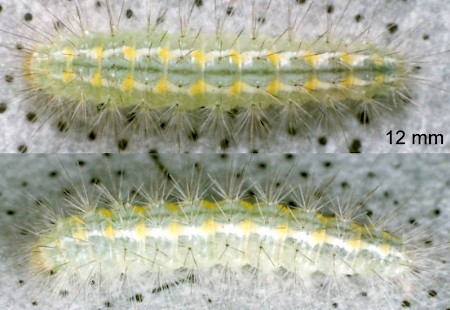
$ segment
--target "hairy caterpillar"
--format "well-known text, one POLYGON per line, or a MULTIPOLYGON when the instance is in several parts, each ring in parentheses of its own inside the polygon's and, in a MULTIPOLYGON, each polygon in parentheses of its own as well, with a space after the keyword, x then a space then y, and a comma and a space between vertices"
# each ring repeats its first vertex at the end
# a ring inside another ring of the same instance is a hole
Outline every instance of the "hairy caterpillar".
MULTIPOLYGON (((147 1, 140 11, 128 9, 134 2, 123 2, 119 5, 98 2, 107 22, 86 21, 85 13, 93 2, 77 1, 71 4, 55 3, 40 4, 55 22, 56 31, 36 32, 36 37, 21 36, 22 48, 23 75, 30 85, 26 89, 28 99, 39 102, 28 115, 32 120, 52 118, 62 132, 71 127, 81 129, 90 140, 103 139, 108 150, 127 149, 130 140, 137 140, 153 149, 170 149, 174 143, 177 151, 200 148, 212 150, 235 148, 250 150, 261 148, 271 151, 275 149, 266 141, 280 141, 281 146, 286 139, 293 139, 307 150, 311 149, 310 141, 299 136, 317 137, 321 145, 325 144, 329 134, 358 120, 364 123, 387 117, 410 101, 409 90, 416 77, 417 65, 425 60, 409 55, 396 40, 385 33, 396 32, 398 25, 391 23, 380 32, 385 38, 375 40, 373 21, 353 33, 343 31, 344 19, 350 19, 350 8, 357 7, 355 2, 324 4, 319 1, 267 1, 206 3, 197 8, 198 2, 179 1, 174 4, 160 5, 147 1), (286 17, 286 22, 271 30, 265 21, 282 14, 286 17), (318 28, 311 27, 316 14, 333 17, 318 28), (200 22, 202 8, 214 12, 214 18, 200 22), (56 14, 52 6, 61 7, 60 12, 70 12, 68 21, 56 14), (237 29, 231 23, 242 21, 241 13, 251 17, 237 29), (115 139, 118 143, 113 144, 103 136, 115 139), (133 20, 133 16, 140 13, 140 21, 133 20)), ((374 14, 383 8, 381 2, 372 8, 374 14)), ((345 145, 352 150, 358 150, 355 139, 353 147, 345 145)))
MULTIPOLYGON (((82 305, 83 300, 119 308, 131 302, 136 308, 153 306, 166 307, 242 307, 249 308, 278 306, 284 308, 307 306, 311 308, 333 308, 335 303, 344 308, 358 308, 354 300, 358 296, 369 308, 423 307, 433 301, 445 305, 447 286, 443 280, 449 274, 444 262, 448 246, 410 224, 400 230, 389 228, 377 216, 367 217, 358 206, 390 195, 381 193, 376 199, 348 200, 337 195, 327 182, 315 190, 302 190, 296 185, 308 174, 302 170, 310 165, 326 172, 323 162, 343 167, 374 165, 368 184, 375 173, 384 178, 381 167, 391 166, 402 157, 387 156, 375 159, 324 156, 315 160, 307 156, 296 159, 301 168, 292 168, 292 158, 282 164, 282 156, 232 156, 235 165, 225 164, 226 169, 214 167, 218 156, 153 157, 154 161, 149 163, 147 156, 124 156, 109 160, 110 172, 99 174, 99 156, 60 156, 65 162, 82 161, 93 172, 78 189, 65 189, 67 202, 53 201, 55 208, 42 228, 34 222, 35 237, 27 242, 25 268, 31 268, 32 277, 20 276, 27 285, 42 285, 59 294, 49 299, 75 308, 82 305), (294 235, 303 241, 297 243, 299 256, 289 254, 287 243, 294 235), (269 162, 278 162, 276 176, 261 164, 271 166, 269 162), (120 178, 120 187, 109 185, 108 177, 120 178), (394 253, 408 257, 397 265, 394 253), (186 172, 205 169, 200 175, 186 172), (279 252, 281 243, 285 246, 284 256, 279 252), (146 171, 139 177, 135 171, 146 171), (87 194, 92 189, 93 197, 87 194)), ((423 174, 419 168, 410 172, 401 168, 396 180, 409 179, 411 175, 423 174)), ((378 210, 372 202, 366 212, 377 214, 386 212, 378 210)), ((390 215, 400 220, 402 212, 399 208, 390 215)), ((423 158, 413 157, 415 163, 430 163, 423 158)), ((423 177, 438 176, 432 168, 423 177)), ((33 297, 40 305, 45 301, 38 295, 33 297)), ((435 210, 420 209, 425 215, 435 210)), ((404 223, 413 215, 409 210, 404 223)), ((438 200, 446 199, 445 190, 438 200)), ((433 163, 445 157, 435 156, 433 163)), ((425 219, 417 218, 416 222, 426 223, 425 219)), ((449 239, 443 231, 442 241, 449 239)))

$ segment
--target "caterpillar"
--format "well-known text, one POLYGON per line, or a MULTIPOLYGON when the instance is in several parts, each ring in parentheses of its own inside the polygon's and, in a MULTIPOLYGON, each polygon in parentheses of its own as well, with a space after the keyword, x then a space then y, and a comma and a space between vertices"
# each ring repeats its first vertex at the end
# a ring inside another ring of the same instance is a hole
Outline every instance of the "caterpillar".
MULTIPOLYGON (((325 156, 315 160, 307 156, 297 159, 301 168, 292 168, 292 159, 276 167, 279 174, 270 173, 261 163, 282 162, 283 156, 232 156, 233 165, 225 163, 226 170, 213 168, 218 156, 151 157, 138 155, 113 158, 107 162, 115 169, 102 175, 98 172, 99 155, 59 157, 68 163, 81 161, 94 172, 75 189, 65 189, 66 201, 52 201, 56 208, 46 216, 44 226, 26 229, 34 232, 24 247, 26 255, 23 265, 32 276, 21 276, 21 281, 54 292, 50 299, 70 307, 82 307, 83 299, 92 307, 99 302, 105 307, 154 307, 215 307, 269 308, 276 304, 281 308, 303 307, 334 308, 336 304, 345 308, 359 308, 354 300, 359 296, 361 302, 372 308, 424 307, 433 301, 445 305, 447 292, 444 280, 448 273, 445 263, 449 243, 441 243, 413 225, 407 212, 408 227, 393 229, 374 214, 385 213, 373 207, 365 209, 372 195, 360 199, 337 197, 328 183, 310 190, 297 186, 307 172, 301 171, 309 165, 316 167, 330 160, 336 165, 374 165, 373 159, 342 157, 333 160, 325 156), (115 174, 120 180, 120 187, 110 185, 107 179, 115 174), (138 177, 135 171, 146 171, 138 177)), ((379 174, 388 163, 394 163, 402 157, 385 156, 378 159, 372 174, 379 174)), ((400 169, 400 180, 422 172, 400 169)), ((401 209, 389 212, 392 217, 401 218, 401 209)), ((429 163, 425 158, 413 157, 416 163, 429 163)), ((40 306, 47 298, 34 296, 40 306)), ((383 193, 374 200, 390 195, 383 193)), ((425 176, 436 175, 434 170, 425 176)), ((417 218, 422 225, 427 221, 417 218)), ((435 162, 444 157, 435 156, 435 162)), ((39 205, 49 205, 44 200, 39 205)))
MULTIPOLYGON (((63 133, 72 127, 86 133, 89 140, 113 137, 119 150, 126 150, 130 140, 151 141, 152 149, 170 149, 173 144, 176 151, 189 150, 197 144, 209 150, 258 149, 275 150, 266 141, 283 141, 283 136, 306 141, 305 148, 311 150, 310 139, 313 134, 322 146, 332 132, 344 129, 352 122, 373 123, 394 113, 401 115, 406 102, 411 102, 410 91, 422 59, 414 58, 399 48, 395 39, 387 42, 371 40, 370 25, 356 33, 345 33, 340 27, 350 8, 357 5, 351 0, 320 29, 303 30, 314 17, 313 9, 326 8, 321 14, 329 17, 341 5, 337 3, 325 5, 317 1, 254 1, 249 5, 239 2, 206 3, 179 1, 173 6, 146 2, 143 10, 146 23, 131 21, 138 10, 124 9, 133 2, 123 2, 118 7, 108 1, 97 3, 107 15, 107 23, 86 22, 86 11, 90 1, 75 1, 70 5, 56 1, 54 6, 70 13, 68 21, 57 15, 51 4, 35 2, 50 15, 56 29, 43 32, 34 29, 36 36, 21 35, 22 74, 28 85, 25 90, 30 101, 36 102, 27 119, 53 119, 63 133), (265 20, 281 14, 286 15, 286 24, 279 30, 266 29, 265 20), (202 6, 215 13, 214 19, 194 23, 202 6), (238 14, 251 14, 251 18, 238 29, 230 27, 233 20, 240 21, 238 14)), ((398 25, 391 22, 384 32, 397 32, 398 25)), ((116 150, 109 140, 103 139, 111 150, 116 150)), ((364 17, 354 17, 359 23, 364 17)))
POLYGON ((175 271, 181 269, 196 270, 209 269, 218 264, 231 270, 249 265, 265 272, 281 268, 305 278, 316 272, 337 276, 357 274, 395 279, 416 268, 401 240, 387 232, 354 223, 346 223, 341 219, 311 213, 307 205, 296 208, 281 204, 273 204, 262 201, 251 202, 244 200, 211 201, 196 198, 186 202, 123 206, 119 208, 95 208, 88 206, 84 213, 59 220, 53 229, 41 235, 32 254, 31 260, 38 273, 57 273, 61 271, 70 275, 75 274, 88 282, 101 277, 104 282, 108 283, 125 273, 129 275, 175 271), (343 258, 336 258, 339 252, 343 258))

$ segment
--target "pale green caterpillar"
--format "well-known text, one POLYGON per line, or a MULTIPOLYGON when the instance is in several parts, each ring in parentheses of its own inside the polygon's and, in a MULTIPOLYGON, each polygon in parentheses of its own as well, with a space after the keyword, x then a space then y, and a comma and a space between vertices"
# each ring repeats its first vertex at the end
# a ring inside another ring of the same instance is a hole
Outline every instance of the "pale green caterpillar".
MULTIPOLYGON (((266 142, 268 138, 275 138, 282 132, 294 136, 298 134, 308 136, 311 130, 336 131, 345 127, 342 123, 350 114, 363 124, 370 122, 385 110, 391 112, 409 102, 410 77, 414 67, 401 52, 385 43, 371 42, 368 34, 361 32, 359 36, 335 36, 331 28, 317 36, 296 34, 302 25, 298 17, 287 20, 286 31, 270 33, 259 31, 264 19, 253 13, 252 28, 229 33, 223 26, 233 11, 223 17, 218 17, 215 31, 188 26, 195 13, 193 3, 187 13, 179 12, 181 30, 167 30, 162 21, 166 18, 164 10, 144 27, 138 28, 118 26, 124 11, 114 12, 111 1, 106 1, 110 30, 92 27, 83 18, 83 1, 75 1, 72 6, 76 9, 75 26, 55 14, 57 33, 42 34, 44 39, 30 38, 22 64, 24 76, 29 86, 26 90, 30 97, 37 99, 36 111, 46 112, 58 121, 58 128, 63 132, 69 127, 88 128, 92 140, 105 133, 128 139, 135 137, 169 137, 168 142, 176 142, 179 151, 187 135, 193 140, 206 135, 219 143, 210 146, 225 149, 233 142, 245 141, 248 149, 253 148, 256 138, 266 142)), ((295 1, 280 1, 290 14, 301 7, 305 16, 312 4, 295 1)), ((276 4, 255 1, 253 5, 258 8, 277 9, 276 4)), ((186 3, 179 0, 180 12, 186 3)), ((51 11, 51 7, 43 4, 46 10, 51 11)))
POLYGON ((347 275, 358 275, 364 277, 378 277, 397 281, 413 272, 416 267, 409 249, 400 238, 380 229, 316 213, 305 206, 294 208, 281 204, 273 204, 258 201, 253 203, 243 200, 214 202, 200 199, 190 202, 151 204, 147 206, 134 205, 108 209, 91 207, 80 214, 58 220, 52 228, 40 235, 31 256, 31 263, 35 273, 40 274, 63 272, 65 278, 79 277, 81 282, 99 279, 108 283, 125 273, 130 277, 147 273, 170 273, 185 269, 194 273, 203 272, 220 265, 233 271, 250 266, 266 274, 283 268, 306 281, 315 273, 339 277, 347 275))
MULTIPOLYGON (((30 179, 44 174, 42 183, 27 185, 33 196, 25 203, 20 195, 9 208, 16 211, 19 230, 13 234, 9 247, 2 248, 7 255, 6 268, 13 269, 13 277, 20 284, 13 296, 17 301, 36 300, 42 308, 49 303, 54 307, 72 306, 97 310, 106 301, 119 308, 180 307, 185 304, 193 308, 209 304, 213 308, 224 309, 228 306, 255 309, 259 305, 277 305, 282 309, 291 309, 293 304, 303 308, 329 308, 335 300, 343 308, 352 309, 354 298, 374 309, 399 308, 403 299, 419 307, 448 298, 447 280, 448 235, 436 216, 445 205, 446 193, 430 202, 411 201, 410 205, 419 207, 419 211, 395 207, 396 201, 402 202, 411 196, 394 187, 391 183, 407 181, 416 175, 435 176, 440 181, 447 178, 435 168, 425 169, 396 168, 392 163, 401 158, 388 156, 374 157, 311 156, 305 155, 297 157, 257 155, 253 157, 234 155, 229 157, 233 162, 223 160, 217 155, 150 156, 143 154, 104 157, 92 155, 58 156, 64 163, 63 169, 52 167, 56 160, 55 156, 33 157, 9 162, 11 167, 37 165, 39 173, 20 171, 21 178, 30 179), (380 191, 356 198, 355 186, 363 186, 362 193, 385 178, 384 169, 398 172, 399 177, 381 185, 380 191), (347 176, 331 183, 327 176, 343 168, 347 176), (82 174, 67 185, 61 180, 66 172, 71 176, 82 174), (322 181, 316 182, 309 178, 313 170, 319 173, 322 181), (37 164, 45 161, 50 162, 49 172, 37 164), (428 290, 439 295, 433 300, 427 300, 428 290), (351 194, 341 186, 351 187, 351 194), (297 160, 298 166, 292 167, 293 160, 297 160)), ((430 163, 429 159, 414 158, 405 163, 430 163)), ((15 176, 13 167, 6 170, 8 183, 15 176)), ((442 190, 432 185, 426 185, 426 189, 442 190)))
POLYGON ((25 63, 25 72, 28 72, 32 87, 51 97, 64 102, 73 101, 98 106, 103 105, 132 110, 136 108, 152 111, 171 107, 175 104, 188 111, 213 106, 228 111, 237 108, 249 108, 256 104, 262 109, 273 106, 316 104, 320 102, 360 102, 373 97, 389 97, 396 89, 404 87, 404 77, 408 70, 401 59, 391 51, 368 45, 363 48, 323 40, 307 43, 299 39, 261 37, 253 38, 249 35, 228 38, 203 35, 199 33, 188 33, 181 36, 150 30, 143 32, 121 32, 112 34, 92 33, 82 36, 64 35, 56 38, 50 43, 37 45, 25 63))

